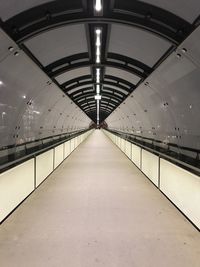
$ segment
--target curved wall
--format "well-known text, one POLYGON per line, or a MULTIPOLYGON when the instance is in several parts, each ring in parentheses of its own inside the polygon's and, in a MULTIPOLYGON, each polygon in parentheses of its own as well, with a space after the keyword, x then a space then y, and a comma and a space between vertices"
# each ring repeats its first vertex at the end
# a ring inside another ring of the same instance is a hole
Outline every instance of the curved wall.
POLYGON ((0 41, 1 45, 0 52, 0 133, 0 147, 3 147, 15 144, 19 144, 59 134, 80 130, 88 128, 91 120, 53 83, 49 79, 29 57, 0 29, 0 41))
MULTIPOLYGON (((164 147, 167 144, 175 144, 179 147, 175 150, 180 150, 185 147, 198 150, 200 149, 200 137, 199 133, 200 113, 200 91, 199 87, 200 81, 200 26, 151 74, 106 120, 109 128, 111 129, 133 134, 138 136, 145 137, 155 140, 159 140, 164 147)), ((193 157, 197 156, 196 152, 184 152, 193 157)))

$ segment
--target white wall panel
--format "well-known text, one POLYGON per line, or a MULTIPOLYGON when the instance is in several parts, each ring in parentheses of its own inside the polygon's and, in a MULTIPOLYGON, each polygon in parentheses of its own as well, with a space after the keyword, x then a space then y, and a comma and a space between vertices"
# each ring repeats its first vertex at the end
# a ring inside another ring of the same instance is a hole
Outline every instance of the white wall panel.
POLYGON ((121 139, 120 147, 123 152, 125 151, 125 140, 123 139, 121 139))
POLYGON ((53 149, 50 150, 36 157, 36 187, 53 171, 53 167, 54 153, 53 149))
POLYGON ((127 141, 126 142, 126 147, 125 152, 127 156, 131 159, 131 151, 132 147, 131 149, 131 143, 127 141))
POLYGON ((117 144, 119 148, 121 147, 120 142, 121 144, 121 139, 122 138, 118 137, 117 144))
POLYGON ((14 209, 34 190, 34 159, 31 159, 24 163, 5 172, 1 174, 0 175, 0 222, 14 209))
POLYGON ((78 136, 77 139, 77 147, 80 143, 80 136, 78 136))
POLYGON ((197 176, 161 158, 160 163, 160 188, 163 193, 186 215, 199 229, 200 227, 200 177, 197 176))
POLYGON ((71 151, 70 145, 70 141, 66 141, 68 142, 65 142, 64 147, 65 145, 64 150, 64 158, 68 157, 70 155, 71 151))
POLYGON ((75 147, 75 143, 74 139, 72 139, 70 140, 71 146, 71 152, 74 151, 75 147))
POLYGON ((74 139, 75 145, 75 149, 78 145, 78 137, 75 137, 74 139))
POLYGON ((54 168, 56 168, 64 159, 64 146, 63 144, 58 146, 55 148, 54 154, 55 152, 54 158, 55 156, 54 163, 54 168))
POLYGON ((133 144, 132 145, 132 155, 131 159, 135 165, 139 168, 141 167, 141 148, 133 144))
POLYGON ((159 157, 143 149, 142 150, 142 169, 141 169, 144 174, 157 186, 158 186, 158 181, 159 163, 159 157))

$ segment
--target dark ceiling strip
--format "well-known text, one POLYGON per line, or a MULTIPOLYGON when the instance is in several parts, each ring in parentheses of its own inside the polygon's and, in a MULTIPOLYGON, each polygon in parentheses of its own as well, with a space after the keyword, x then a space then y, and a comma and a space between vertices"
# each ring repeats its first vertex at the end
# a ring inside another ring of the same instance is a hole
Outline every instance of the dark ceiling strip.
MULTIPOLYGON (((94 92, 91 92, 87 93, 80 95, 76 97, 73 97, 74 102, 75 101, 78 101, 87 97, 90 96, 94 97, 94 92)), ((123 98, 120 97, 113 94, 108 93, 104 92, 102 96, 102 98, 105 97, 107 97, 115 99, 119 101, 123 101, 123 98)))
POLYGON ((112 108, 107 105, 109 104, 103 104, 102 102, 101 106, 101 110, 103 108, 112 112, 115 108, 112 108))
POLYGON ((89 87, 86 87, 82 89, 77 90, 72 93, 68 93, 69 96, 73 98, 75 98, 81 95, 83 95, 90 92, 91 94, 92 92, 94 96, 95 92, 95 90, 91 87, 93 86, 89 87))
MULTIPOLYGON (((104 86, 106 87, 113 86, 128 92, 132 92, 136 87, 136 86, 124 80, 117 77, 105 75, 105 79, 110 79, 108 80, 104 80, 104 86)), ((82 77, 77 77, 77 78, 62 84, 61 86, 64 92, 68 93, 70 91, 74 89, 76 89, 78 90, 80 86, 85 86, 93 88, 93 86, 95 82, 91 80, 92 81, 86 81, 88 76, 82 76, 84 77, 82 80, 82 77), (67 88, 64 87, 68 86, 67 87, 67 88)), ((114 90, 113 87, 112 90, 114 90)), ((117 91, 116 91, 117 93, 119 92, 117 91)))
MULTIPOLYGON (((81 106, 86 103, 88 104, 88 102, 96 103, 95 99, 93 100, 92 98, 86 99, 88 98, 83 98, 82 100, 81 98, 79 102, 74 102, 76 103, 78 103, 76 104, 81 106)), ((112 100, 109 100, 109 102, 113 104, 114 106, 115 104, 115 107, 119 105, 120 102, 121 104, 121 101, 116 101, 116 102, 112 100)))
POLYGON ((117 84, 121 84, 125 87, 130 88, 134 86, 133 84, 121 78, 115 76, 109 75, 105 75, 104 79, 106 80, 106 83, 108 79, 116 82, 117 84))
MULTIPOLYGON (((86 66, 93 65, 93 67, 97 67, 97 65, 95 65, 95 50, 94 52, 93 50, 88 53, 82 53, 78 54, 68 57, 60 59, 55 62, 52 63, 45 67, 45 72, 49 74, 50 76, 54 77, 61 74, 66 71, 77 68, 86 66)), ((116 67, 122 69, 126 69, 132 73, 142 78, 146 78, 146 76, 150 74, 153 70, 145 64, 135 59, 134 59, 114 53, 108 53, 104 50, 102 48, 102 53, 108 55, 107 60, 103 58, 103 62, 100 67, 105 66, 103 65, 107 66, 116 67)), ((105 44, 106 40, 104 40, 104 47, 106 46, 105 44)))
MULTIPOLYGON (((74 94, 80 90, 85 90, 93 87, 94 84, 91 82, 81 82, 83 83, 75 84, 74 84, 66 89, 65 88, 62 84, 61 86, 62 88, 65 93, 67 93, 71 91, 72 90, 76 89, 78 90, 72 93, 69 93, 69 95, 74 94), (81 89, 78 88, 82 86, 84 86, 85 87, 81 89)), ((134 90, 135 86, 136 85, 132 85, 132 86, 128 88, 120 84, 118 84, 115 82, 105 81, 103 85, 103 87, 105 87, 111 90, 115 90, 112 86, 120 89, 127 92, 128 94, 131 90, 131 93, 133 88, 134 90)), ((118 93, 118 90, 116 90, 116 93, 118 93)), ((119 91, 122 93, 124 92, 119 91)))
POLYGON ((88 81, 92 83, 95 82, 91 79, 91 75, 83 75, 85 76, 80 76, 75 78, 68 81, 67 81, 61 85, 63 89, 64 88, 67 89, 71 87, 71 86, 77 84, 75 85, 80 85, 81 83, 86 81, 87 83, 88 81))
POLYGON ((84 61, 89 62, 89 53, 87 52, 83 53, 77 54, 63 58, 60 59, 55 62, 52 63, 45 67, 45 72, 49 73, 50 75, 55 69, 59 69, 61 68, 65 65, 66 66, 71 66, 71 65, 79 63, 84 61))
MULTIPOLYGON (((108 87, 105 87, 105 85, 103 90, 102 91, 103 96, 104 94, 108 94, 113 97, 113 96, 115 97, 116 96, 122 99, 126 98, 126 94, 122 93, 121 91, 117 91, 112 88, 108 87), (105 91, 105 89, 110 91, 109 92, 105 91)), ((77 97, 85 94, 90 92, 91 93, 93 92, 94 95, 95 91, 95 90, 90 88, 90 87, 82 89, 81 89, 74 92, 70 94, 68 94, 71 98, 75 99, 77 97)))
MULTIPOLYGON (((85 113, 86 112, 96 111, 96 106, 95 108, 93 107, 90 109, 86 109, 85 113)), ((104 107, 102 107, 102 110, 106 110, 108 112, 112 112, 112 111, 109 107, 108 109, 104 107)))
POLYGON ((119 63, 126 65, 130 65, 134 66, 139 69, 147 75, 151 74, 152 70, 153 72, 152 68, 147 65, 143 63, 138 60, 125 56, 118 54, 109 52, 107 55, 107 59, 111 59, 111 60, 113 59, 119 61, 119 63))
MULTIPOLYGON (((48 72, 48 75, 54 78, 66 72, 76 69, 84 67, 91 67, 96 68, 97 66, 95 63, 93 66, 92 62, 88 61, 88 59, 85 60, 87 61, 80 62, 78 63, 76 62, 69 65, 67 61, 66 64, 62 64, 61 68, 55 67, 57 69, 53 71, 53 70, 48 72)), ((111 67, 123 70, 128 72, 140 78, 144 79, 147 77, 146 73, 142 72, 135 68, 129 65, 127 65, 113 61, 106 61, 108 62, 104 62, 98 66, 102 69, 104 67, 111 67)), ((49 67, 47 68, 48 70, 49 68, 49 67)), ((46 71, 46 67, 45 70, 46 71)))
MULTIPOLYGON (((104 13, 102 17, 96 16, 89 11, 89 9, 84 6, 81 0, 65 1, 67 0, 60 0, 58 1, 52 1, 30 9, 19 14, 6 21, 5 23, 1 23, 3 27, 15 41, 22 42, 29 38, 30 38, 37 34, 59 26, 75 23, 107 23, 105 24, 114 23, 118 23, 135 26, 148 31, 168 40, 174 44, 178 44, 184 40, 195 27, 183 19, 165 10, 147 3, 134 0, 115 0, 113 9, 104 10, 104 13)), ((90 8, 93 7, 93 1, 89 0, 90 8)))

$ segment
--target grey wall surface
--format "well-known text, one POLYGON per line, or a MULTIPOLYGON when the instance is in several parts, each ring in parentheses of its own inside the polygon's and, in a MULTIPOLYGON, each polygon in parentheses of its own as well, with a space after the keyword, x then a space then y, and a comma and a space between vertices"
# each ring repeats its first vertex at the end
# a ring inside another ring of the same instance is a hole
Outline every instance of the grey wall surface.
POLYGON ((180 147, 187 147, 196 149, 200 149, 200 137, 199 133, 200 113, 200 90, 199 86, 200 82, 200 26, 179 46, 177 50, 170 55, 127 99, 108 117, 106 121, 110 129, 117 130, 128 133, 161 141, 163 145, 170 143, 176 144, 180 147))
POLYGON ((1 30, 0 31, 0 109, 0 147, 3 147, 15 144, 19 144, 51 136, 83 129, 88 128, 91 120, 53 83, 48 78, 30 58, 1 30))

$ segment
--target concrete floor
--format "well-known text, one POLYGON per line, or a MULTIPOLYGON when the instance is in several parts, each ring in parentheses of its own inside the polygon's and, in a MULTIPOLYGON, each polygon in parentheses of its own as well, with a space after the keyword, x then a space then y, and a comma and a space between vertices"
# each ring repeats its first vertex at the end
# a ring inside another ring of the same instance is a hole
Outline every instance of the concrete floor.
POLYGON ((0 227, 0 267, 9 267, 94 267, 98 266, 111 267, 200 267, 200 234, 179 212, 126 157, 123 153, 119 151, 104 134, 97 130, 41 185, 0 227))

